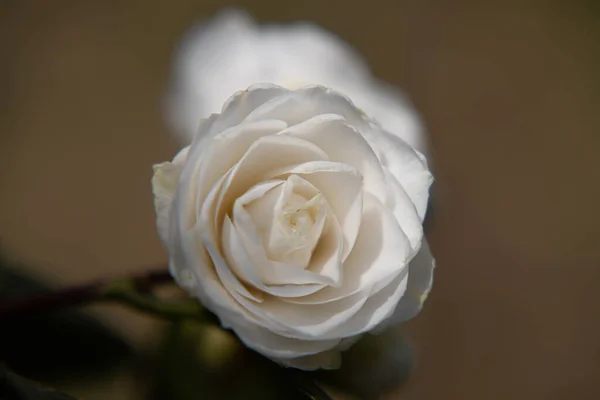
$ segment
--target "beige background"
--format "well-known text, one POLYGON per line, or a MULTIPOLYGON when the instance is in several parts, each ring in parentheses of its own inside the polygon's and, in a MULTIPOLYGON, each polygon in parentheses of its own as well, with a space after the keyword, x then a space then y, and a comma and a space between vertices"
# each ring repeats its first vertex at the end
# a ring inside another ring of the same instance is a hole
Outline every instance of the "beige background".
MULTIPOLYGON (((407 326, 419 352, 417 368, 408 386, 389 398, 418 399, 600 399, 600 331, 598 289, 600 281, 600 188, 600 129, 599 9, 595 1, 493 2, 423 1, 308 1, 298 2, 257 0, 242 2, 261 20, 313 19, 355 45, 367 58, 378 76, 405 87, 421 110, 430 129, 440 195, 432 243, 438 262, 435 288, 423 314, 407 326)), ((186 27, 216 10, 222 4, 216 1, 131 1, 5 0, 0 5, 0 237, 7 252, 38 267, 36 271, 60 286, 142 269, 166 260, 156 236, 149 180, 153 163, 168 159, 177 151, 162 122, 161 105, 173 46, 186 27)), ((102 315, 140 344, 153 343, 151 321, 121 310, 110 309, 102 315)), ((105 387, 90 399, 112 398, 105 387)))

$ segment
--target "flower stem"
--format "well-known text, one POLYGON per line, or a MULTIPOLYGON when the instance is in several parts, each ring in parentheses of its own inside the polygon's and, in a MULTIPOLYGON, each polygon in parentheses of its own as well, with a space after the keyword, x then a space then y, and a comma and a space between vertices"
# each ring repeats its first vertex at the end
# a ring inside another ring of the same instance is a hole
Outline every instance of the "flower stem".
POLYGON ((127 279, 123 279, 112 282, 105 286, 101 294, 101 299, 117 301, 143 312, 149 313, 163 318, 177 320, 185 318, 197 318, 202 316, 202 308, 198 302, 193 300, 178 302, 168 302, 151 295, 140 293, 136 288, 135 280, 127 279))
POLYGON ((194 300, 179 302, 169 302, 152 295, 151 290, 154 286, 174 282, 168 270, 164 267, 158 270, 153 270, 128 277, 109 281, 104 280, 21 298, 7 300, 0 302, 0 321, 46 312, 68 307, 72 307, 100 301, 116 301, 132 307, 141 311, 153 314, 167 319, 198 318, 203 315, 202 308, 198 302, 194 300))

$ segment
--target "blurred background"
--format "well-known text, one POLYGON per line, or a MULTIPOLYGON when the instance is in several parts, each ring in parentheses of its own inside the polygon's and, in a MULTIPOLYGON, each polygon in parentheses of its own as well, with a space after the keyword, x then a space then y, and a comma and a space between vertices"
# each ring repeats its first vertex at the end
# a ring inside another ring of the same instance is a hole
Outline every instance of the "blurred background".
MULTIPOLYGON (((600 9, 598 1, 503 1, 477 2, 417 1, 280 1, 256 0, 237 2, 261 21, 312 20, 344 38, 366 58, 377 76, 402 87, 420 111, 430 135, 430 152, 437 176, 435 217, 429 238, 438 261, 433 291, 422 313, 404 329, 415 350, 415 363, 409 382, 385 394, 385 399, 600 399, 600 302, 597 295, 600 281, 600 34, 600 9)), ((167 133, 162 109, 175 45, 186 29, 230 3, 213 0, 46 1, 4 0, 0 4, 0 234, 2 250, 26 272, 56 288, 140 270, 166 262, 166 255, 156 236, 150 181, 153 163, 169 160, 178 149, 174 139, 167 133)), ((125 361, 103 375, 52 381, 62 390, 93 400, 143 398, 137 366, 125 361)), ((168 324, 114 305, 86 307, 128 345, 143 353, 162 344, 168 324)))

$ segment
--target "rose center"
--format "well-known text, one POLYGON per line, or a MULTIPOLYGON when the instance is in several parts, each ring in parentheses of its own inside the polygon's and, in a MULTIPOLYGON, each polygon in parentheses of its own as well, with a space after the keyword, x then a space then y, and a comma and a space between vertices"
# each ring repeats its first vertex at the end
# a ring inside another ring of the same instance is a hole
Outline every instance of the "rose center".
POLYGON ((308 265, 312 252, 317 243, 322 231, 324 218, 323 200, 322 195, 318 193, 309 199, 296 193, 292 193, 280 209, 275 211, 279 213, 275 220, 268 243, 269 252, 274 259, 304 267, 308 265))
POLYGON ((326 217, 326 201, 319 191, 311 183, 296 175, 291 175, 282 184, 271 190, 261 198, 249 204, 248 209, 261 236, 268 258, 272 260, 295 265, 305 269, 308 265, 313 251, 318 243, 324 228, 326 217))
POLYGON ((321 208, 320 199, 320 194, 307 201, 304 197, 296 194, 293 194, 291 199, 284 207, 280 220, 280 228, 284 230, 288 235, 300 238, 307 238, 309 235, 311 227, 314 225, 316 216, 321 208))

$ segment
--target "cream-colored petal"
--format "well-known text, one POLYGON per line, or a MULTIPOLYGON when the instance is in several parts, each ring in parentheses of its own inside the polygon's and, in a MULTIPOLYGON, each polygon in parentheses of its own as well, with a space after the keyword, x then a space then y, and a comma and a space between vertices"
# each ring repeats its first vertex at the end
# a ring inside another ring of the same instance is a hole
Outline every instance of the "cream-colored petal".
MULTIPOLYGON (((321 239, 325 240, 323 235, 327 222, 328 207, 324 203, 323 197, 319 195, 305 203, 310 205, 306 207, 316 208, 314 218, 310 215, 311 211, 303 210, 294 214, 300 217, 292 217, 299 221, 306 221, 301 224, 295 223, 299 225, 297 238, 287 235, 281 234, 281 228, 273 231, 279 231, 280 234, 271 235, 271 242, 269 248, 278 251, 280 255, 275 259, 292 264, 307 268, 321 239)), ((335 244, 340 250, 340 255, 342 249, 343 243, 336 239, 335 244)), ((277 225, 283 225, 283 223, 277 225)))
POLYGON ((311 295, 299 298, 284 299, 289 302, 301 304, 321 304, 335 301, 361 292, 372 293, 373 286, 384 281, 386 285, 390 278, 396 276, 403 270, 408 268, 408 262, 412 252, 409 241, 391 212, 376 198, 370 194, 365 194, 363 221, 354 248, 343 264, 344 279, 342 284, 339 288, 328 287, 311 295))
POLYGON ((339 327, 345 325, 359 312, 369 299, 368 294, 359 293, 333 302, 311 305, 297 304, 286 302, 281 299, 272 297, 266 298, 261 304, 248 308, 260 318, 275 321, 283 327, 288 333, 281 333, 285 336, 310 340, 332 339, 350 336, 340 331, 339 327))
POLYGON ((344 246, 342 259, 346 258, 350 252, 356 239, 361 222, 362 214, 363 177, 358 170, 346 164, 327 161, 317 161, 302 164, 289 168, 284 168, 277 170, 272 170, 268 176, 270 178, 277 178, 291 174, 299 175, 317 188, 326 200, 342 229, 344 240, 344 246))
MULTIPOLYGON (((184 166, 171 209, 168 243, 171 272, 178 283, 199 299, 206 308, 217 314, 224 326, 228 326, 233 321, 248 321, 253 324, 264 325, 265 323, 240 304, 231 293, 232 291, 226 289, 223 281, 217 274, 214 263, 203 244, 204 229, 210 227, 214 233, 214 219, 208 219, 212 226, 207 225, 206 221, 199 221, 195 211, 198 171, 194 169, 194 163, 187 161, 184 166)), ((216 194, 226 177, 227 173, 214 189, 216 194)), ((208 202, 207 207, 211 206, 215 202, 208 202)), ((242 296, 234 290, 236 296, 242 296)))
POLYGON ((292 284, 286 285, 268 285, 263 283, 262 279, 258 274, 259 268, 255 265, 248 255, 242 242, 239 233, 227 215, 223 225, 222 234, 222 245, 225 258, 232 269, 236 273, 238 277, 259 290, 271 295, 283 298, 305 296, 320 290, 325 286, 324 284, 316 285, 302 284, 304 285, 296 285, 292 284))
POLYGON ((392 316, 389 320, 391 324, 396 324, 404 322, 413 318, 420 312, 433 284, 433 274, 435 267, 435 260, 431 252, 429 245, 426 240, 423 240, 423 244, 420 251, 414 258, 409 265, 409 273, 407 286, 407 290, 399 302, 392 316))
POLYGON ((433 176, 429 170, 427 162, 424 156, 419 152, 411 147, 400 138, 378 127, 374 127, 372 133, 369 137, 383 165, 398 181, 414 204, 422 222, 424 218, 429 197, 429 188, 433 181, 433 176))
POLYGON ((243 284, 232 271, 221 252, 220 240, 220 232, 217 232, 215 224, 218 223, 214 217, 217 207, 217 200, 221 193, 228 175, 224 175, 214 187, 206 198, 201 211, 201 216, 193 230, 202 241, 214 264, 217 274, 225 288, 235 297, 234 291, 254 301, 258 302, 262 301, 262 295, 250 293, 243 284))
MULTIPOLYGON (((272 260, 299 266, 303 268, 307 267, 314 249, 317 244, 326 223, 327 206, 323 197, 317 189, 307 181, 296 175, 290 175, 282 186, 269 192, 259 200, 252 201, 246 207, 256 226, 266 247, 267 256, 272 260)), ((245 194, 238 201, 245 203, 245 194)))
MULTIPOLYGON (((268 259, 264 244, 256 227, 252 218, 241 202, 236 202, 233 212, 234 220, 234 225, 239 235, 250 260, 257 266, 257 272, 260 277, 262 282, 266 285, 287 285, 291 284, 300 285, 308 284, 313 285, 334 285, 339 282, 329 275, 321 274, 305 269, 301 267, 268 259)), ((331 229, 333 235, 341 236, 340 230, 334 226, 331 229)), ((338 265, 341 267, 341 260, 338 265)), ((337 248, 333 251, 338 251, 337 248)))
POLYGON ((381 288, 367 300, 359 311, 353 315, 353 317, 343 324, 339 325, 335 329, 320 337, 321 340, 337 337, 343 335, 344 337, 358 335, 370 331, 383 321, 390 317, 394 311, 400 299, 404 294, 407 288, 408 274, 404 271, 397 276, 390 280, 386 287, 381 288))
MULTIPOLYGON (((206 118, 201 119, 198 124, 197 132, 193 137, 190 154, 190 158, 199 163, 203 160, 208 151, 207 149, 211 141, 227 131, 231 134, 238 125, 246 126, 242 121, 247 115, 252 110, 268 100, 279 96, 288 92, 288 90, 278 86, 270 84, 255 84, 245 90, 242 90, 237 92, 230 97, 225 104, 220 114, 213 114, 206 118)), ((264 119, 261 121, 254 121, 260 123, 265 122, 271 124, 273 120, 264 119)))
POLYGON ((265 325, 263 321, 240 305, 226 288, 215 270, 213 262, 205 248, 196 229, 188 230, 177 229, 177 245, 171 248, 170 252, 171 258, 171 269, 178 282, 184 279, 190 279, 193 283, 186 288, 191 294, 199 298, 202 304, 219 317, 225 326, 227 321, 246 321, 251 324, 265 325))
POLYGON ((409 98, 399 90, 388 83, 375 79, 371 79, 366 85, 354 85, 342 91, 351 98, 354 103, 387 131, 394 135, 399 137, 406 142, 412 147, 424 153, 427 146, 427 140, 424 127, 418 112, 411 103, 409 98))
POLYGON ((207 194, 217 181, 239 161, 253 144, 260 138, 277 133, 287 126, 283 121, 275 120, 264 120, 252 123, 237 125, 220 133, 207 143, 201 158, 197 164, 199 170, 197 202, 197 210, 199 208, 207 194))
POLYGON ((423 237, 423 230, 422 221, 413 202, 395 177, 388 171, 388 170, 384 170, 389 194, 386 204, 388 208, 392 210, 394 218, 398 221, 409 241, 412 249, 411 257, 415 255, 420 248, 423 237))
POLYGON ((267 179, 271 171, 280 169, 292 165, 315 161, 327 160, 327 155, 314 144, 300 139, 283 136, 266 136, 255 141, 238 163, 233 167, 230 175, 226 181, 219 202, 219 219, 221 219, 224 212, 228 212, 232 208, 234 201, 252 186, 267 179))
MULTIPOLYGON (((264 284, 269 285, 285 285, 294 284, 298 285, 313 284, 318 285, 325 284, 337 286, 341 283, 341 256, 343 248, 343 237, 337 220, 330 212, 327 204, 322 204, 326 214, 322 221, 317 216, 316 229, 323 233, 314 252, 309 270, 305 270, 303 265, 297 265, 270 259, 268 255, 267 246, 260 229, 262 222, 253 217, 248 206, 263 194, 260 190, 266 183, 257 185, 236 200, 233 212, 235 228, 250 258, 257 267, 257 272, 264 284)), ((317 193, 317 189, 308 182, 291 174, 286 182, 295 182, 300 193, 308 197, 317 193)), ((292 185, 285 185, 286 190, 293 189, 292 185)))
POLYGON ((154 173, 152 179, 152 183, 154 198, 155 209, 157 218, 156 222, 159 236, 163 244, 167 245, 169 229, 169 219, 171 206, 177 187, 179 180, 187 155, 189 147, 185 147, 175 157, 172 162, 166 162, 154 165, 153 169, 154 173))
POLYGON ((264 181, 254 186, 235 201, 245 207, 246 212, 250 215, 265 247, 268 258, 275 260, 270 253, 268 244, 273 228, 274 223, 278 218, 279 211, 277 207, 278 200, 284 191, 286 184, 286 180, 276 180, 272 181, 264 181))
POLYGON ((348 123, 342 116, 334 114, 325 114, 316 116, 297 125, 293 125, 282 131, 280 135, 288 135, 301 138, 317 145, 328 154, 330 161, 340 162, 351 166, 360 172, 364 180, 364 190, 373 194, 382 201, 386 201, 387 191, 384 173, 376 154, 362 135, 352 127, 348 123))
MULTIPOLYGON (((259 274, 260 268, 256 266, 248 255, 245 249, 249 244, 243 242, 242 238, 237 231, 229 216, 226 215, 223 226, 221 242, 225 257, 233 271, 236 273, 239 278, 249 283, 258 289, 270 294, 285 297, 295 297, 313 293, 323 287, 323 285, 278 285, 274 286, 264 284, 259 274)), ((254 202, 271 193, 276 192, 285 182, 276 180, 262 182, 253 187, 237 200, 238 205, 245 206, 254 202)))
POLYGON ((336 114, 345 118, 349 124, 361 132, 365 129, 370 129, 370 120, 363 112, 356 108, 350 99, 341 93, 326 87, 318 85, 312 85, 293 91, 289 91, 271 99, 258 107, 244 119, 247 121, 254 121, 275 118, 286 121, 290 126, 301 123, 313 117, 323 114, 336 114))
POLYGON ((340 287, 343 283, 344 239, 343 232, 336 218, 328 208, 321 235, 318 241, 307 266, 307 270, 318 274, 323 277, 331 279, 329 286, 336 287, 340 287))
POLYGON ((286 180, 275 180, 262 182, 252 188, 237 200, 239 203, 243 204, 253 220, 260 234, 263 241, 267 242, 273 228, 273 222, 277 219, 278 209, 277 204, 285 189, 286 184, 286 180), (257 188, 261 188, 263 186, 272 186, 258 197, 254 198, 249 194, 257 188))
POLYGON ((152 179, 152 183, 154 198, 154 202, 156 214, 156 223, 159 237, 163 243, 168 243, 170 209, 175 193, 177 184, 182 168, 169 162, 153 165, 154 173, 152 179))
POLYGON ((336 348, 340 342, 340 339, 324 340, 314 340, 308 341, 284 337, 259 326, 244 323, 238 325, 234 330, 240 339, 249 347, 269 357, 280 360, 307 356, 322 353, 336 348))
POLYGON ((331 350, 312 355, 290 359, 274 360, 285 366, 307 371, 312 371, 320 369, 331 370, 338 369, 341 367, 342 361, 340 350, 336 349, 331 350))

